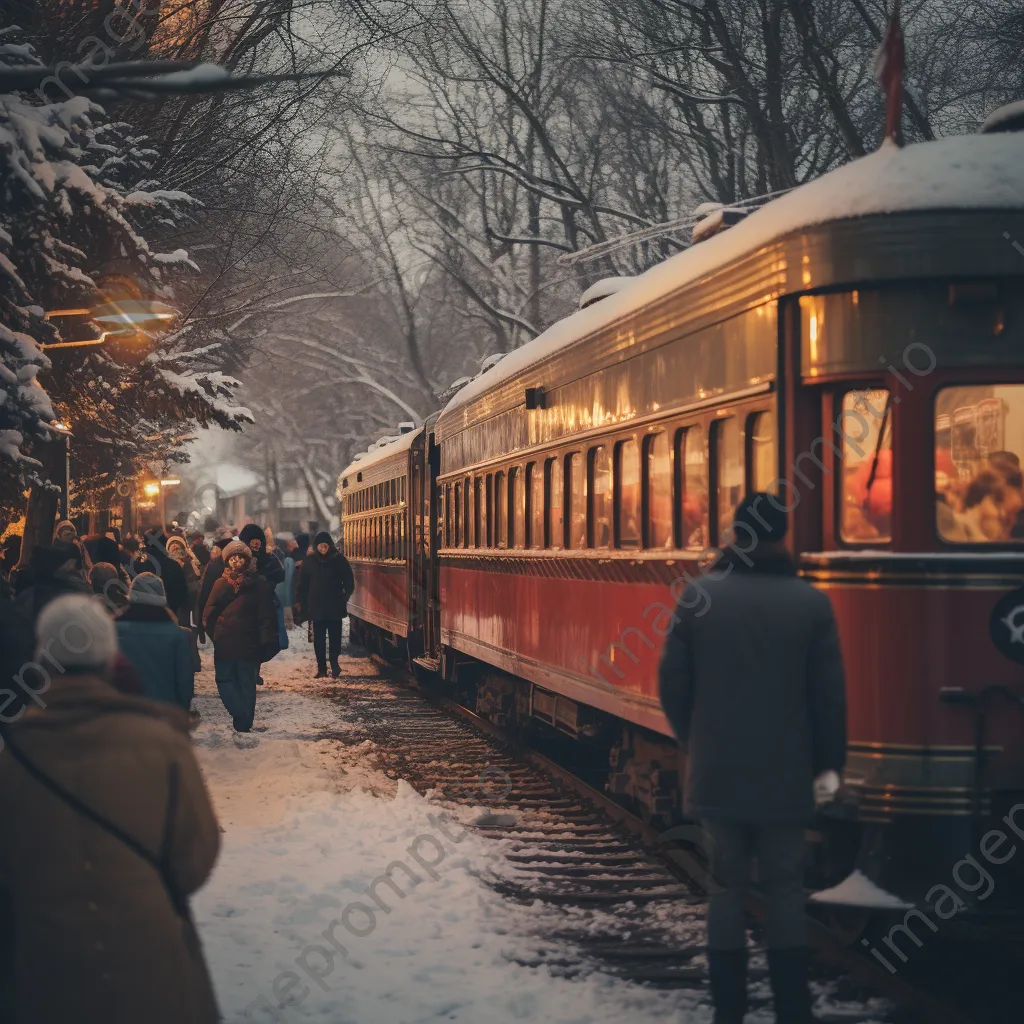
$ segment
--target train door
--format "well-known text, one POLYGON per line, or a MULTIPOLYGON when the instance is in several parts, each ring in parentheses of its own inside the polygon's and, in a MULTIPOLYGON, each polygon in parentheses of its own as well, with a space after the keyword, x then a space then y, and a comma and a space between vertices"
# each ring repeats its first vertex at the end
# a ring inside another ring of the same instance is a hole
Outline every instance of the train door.
POLYGON ((410 485, 408 499, 408 509, 410 532, 409 570, 410 624, 408 641, 409 657, 414 659, 422 655, 424 650, 424 628, 429 615, 428 573, 427 569, 429 540, 428 531, 425 527, 427 503, 429 499, 424 438, 419 438, 410 452, 410 485))
POLYGON ((424 568, 426 574, 425 587, 428 597, 424 628, 424 655, 433 661, 438 661, 440 656, 440 607, 439 584, 439 553, 442 546, 443 525, 440 492, 436 482, 440 469, 440 448, 435 442, 435 434, 428 429, 426 435, 425 514, 429 528, 425 539, 424 568))

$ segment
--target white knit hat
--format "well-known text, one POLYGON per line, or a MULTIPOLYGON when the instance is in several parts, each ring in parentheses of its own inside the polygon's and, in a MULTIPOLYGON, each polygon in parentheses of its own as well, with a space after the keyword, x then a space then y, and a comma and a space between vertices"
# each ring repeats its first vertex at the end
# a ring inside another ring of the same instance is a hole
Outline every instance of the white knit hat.
POLYGON ((152 572, 142 572, 137 575, 131 583, 128 598, 130 604, 142 605, 158 607, 167 607, 167 602, 165 588, 162 580, 152 572))
POLYGON ((37 646, 35 660, 49 670, 66 673, 87 670, 108 670, 116 659, 118 647, 115 627, 112 619, 101 603, 90 595, 70 594, 56 598, 45 606, 39 616, 36 627, 37 646))

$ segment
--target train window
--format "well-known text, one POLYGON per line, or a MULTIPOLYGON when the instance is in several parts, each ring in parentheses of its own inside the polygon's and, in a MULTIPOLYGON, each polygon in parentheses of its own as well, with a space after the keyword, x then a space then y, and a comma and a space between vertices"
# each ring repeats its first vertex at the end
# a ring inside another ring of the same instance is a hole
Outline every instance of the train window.
POLYGON ((588 492, 587 467, 582 453, 577 452, 565 456, 566 478, 566 502, 568 514, 568 546, 573 549, 583 549, 587 547, 588 540, 587 521, 588 492))
POLYGON ((404 514, 398 515, 399 533, 399 552, 398 556, 400 560, 404 560, 408 557, 406 531, 406 519, 404 514))
POLYGON ((454 546, 461 547, 463 543, 463 536, 464 522, 462 512, 462 484, 457 482, 454 486, 454 504, 451 513, 454 522, 453 526, 454 532, 454 546))
POLYGON ((744 474, 739 422, 734 416, 714 422, 716 491, 716 519, 717 535, 715 540, 720 544, 731 540, 732 534, 731 528, 736 508, 742 497, 744 474))
POLYGON ((612 483, 612 464, 611 451, 608 446, 598 446, 591 449, 588 454, 589 471, 588 490, 590 497, 590 504, 587 535, 587 547, 607 548, 612 545, 613 492, 612 483))
POLYGON ((394 558, 392 528, 392 515, 385 515, 383 518, 383 556, 386 561, 394 558))
POLYGON ((404 503, 406 500, 406 486, 407 478, 403 476, 400 481, 400 487, 399 500, 404 503))
POLYGON ((538 549, 543 548, 545 543, 544 532, 545 517, 544 494, 544 468, 542 463, 529 463, 526 468, 527 478, 526 487, 528 504, 526 522, 528 532, 524 542, 529 549, 538 549))
POLYGON ((503 472, 494 473, 492 513, 493 521, 493 538, 495 548, 506 548, 506 536, 505 525, 507 517, 507 512, 505 486, 505 476, 503 472))
POLYGON ((453 542, 454 514, 454 510, 452 500, 452 484, 446 484, 444 490, 444 506, 443 511, 444 533, 443 535, 445 547, 451 547, 453 542))
POLYGON ((677 434, 677 460, 681 468, 678 477, 681 484, 680 524, 682 546, 689 550, 705 550, 710 542, 710 489, 708 455, 703 426, 695 425, 677 434))
POLYGON ((483 478, 478 476, 473 481, 473 543, 479 548, 485 547, 483 540, 483 528, 486 524, 487 518, 486 510, 481 507, 483 503, 483 478))
POLYGON ((471 544, 471 505, 472 501, 471 496, 471 477, 465 477, 463 487, 463 546, 468 548, 471 544))
POLYGON ((526 513, 525 500, 525 493, 522 468, 513 467, 509 470, 508 481, 508 495, 509 499, 508 514, 508 548, 520 548, 524 546, 526 513))
POLYGON ((859 389, 843 394, 842 409, 838 430, 843 439, 842 450, 843 465, 841 482, 840 533, 842 540, 849 543, 882 543, 891 541, 892 497, 892 398, 889 391, 882 389, 859 389))
POLYGON ((674 547, 672 504, 672 490, 673 482, 671 450, 668 437, 663 431, 644 438, 644 492, 646 496, 646 534, 643 542, 645 547, 665 549, 674 547))
POLYGON ((1024 477, 1021 470, 1021 459, 1024 454, 1024 385, 980 385, 943 388, 935 398, 935 463, 936 523, 939 536, 943 541, 975 544, 1024 542, 1024 477))
POLYGON ((616 531, 615 546, 620 548, 635 549, 641 546, 640 470, 638 445, 634 440, 626 440, 617 444, 615 475, 615 517, 616 531))
POLYGON ((753 414, 747 419, 748 475, 750 482, 750 490, 762 492, 777 492, 778 474, 777 469, 774 418, 773 413, 765 411, 753 414))
POLYGON ((561 461, 556 458, 546 460, 544 473, 545 483, 547 518, 545 544, 549 549, 563 549, 565 541, 564 474, 561 461))

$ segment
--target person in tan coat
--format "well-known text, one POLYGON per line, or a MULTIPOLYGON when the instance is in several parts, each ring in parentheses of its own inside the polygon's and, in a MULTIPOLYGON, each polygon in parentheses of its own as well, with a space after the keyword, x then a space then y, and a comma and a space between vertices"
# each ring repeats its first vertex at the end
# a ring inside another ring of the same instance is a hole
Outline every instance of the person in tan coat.
POLYGON ((210 1024, 220 1019, 211 982, 186 899, 209 877, 219 851, 219 830, 189 738, 187 712, 171 705, 118 693, 107 680, 118 649, 112 620, 93 598, 75 595, 59 597, 44 608, 37 624, 36 666, 20 673, 36 696, 19 710, 0 689, 0 889, 0 1018, 13 1024, 210 1024))

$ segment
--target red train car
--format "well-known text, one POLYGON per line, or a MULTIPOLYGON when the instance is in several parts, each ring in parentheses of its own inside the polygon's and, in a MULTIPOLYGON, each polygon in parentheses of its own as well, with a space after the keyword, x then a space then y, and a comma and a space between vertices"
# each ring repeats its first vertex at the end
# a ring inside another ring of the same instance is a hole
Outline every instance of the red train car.
POLYGON ((921 868, 924 853, 947 872, 1024 793, 1024 599, 1007 598, 1024 583, 1024 206, 1019 188, 1024 136, 1007 134, 945 140, 874 154, 777 200, 737 225, 652 269, 624 290, 566 319, 474 380, 425 425, 422 444, 409 446, 410 499, 407 528, 414 550, 406 631, 352 607, 363 623, 405 638, 407 656, 421 667, 473 686, 478 711, 500 722, 539 723, 610 750, 609 786, 655 818, 670 820, 680 807, 680 763, 657 699, 657 664, 675 600, 685 585, 697 587, 716 549, 729 543, 733 507, 746 489, 773 490, 791 515, 790 547, 803 575, 828 593, 836 610, 847 668, 850 748, 844 800, 814 832, 824 879, 834 881, 856 865, 887 887, 916 900, 937 877, 921 868))

